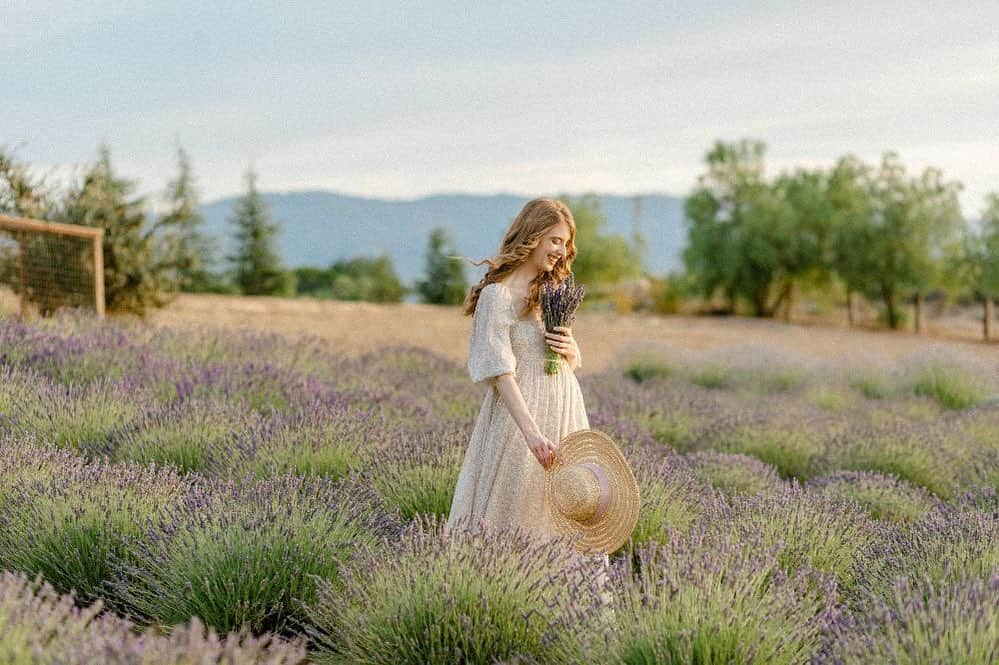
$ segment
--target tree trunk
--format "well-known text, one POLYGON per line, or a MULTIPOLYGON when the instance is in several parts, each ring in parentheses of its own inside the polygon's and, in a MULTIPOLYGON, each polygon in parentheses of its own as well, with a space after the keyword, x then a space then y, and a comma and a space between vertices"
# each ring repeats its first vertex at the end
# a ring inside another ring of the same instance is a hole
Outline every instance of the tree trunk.
POLYGON ((787 289, 786 284, 781 290, 776 299, 772 305, 770 309, 771 314, 775 316, 780 309, 785 300, 787 293, 787 289))
POLYGON ((856 324, 856 294, 854 290, 849 290, 847 295, 848 299, 847 305, 848 313, 848 323, 851 328, 856 324))
POLYGON ((889 328, 893 330, 897 329, 898 325, 898 317, 895 304, 894 292, 886 288, 882 288, 882 295, 885 305, 889 328))
POLYGON ((990 297, 985 297, 984 310, 983 328, 984 338, 988 342, 991 338, 991 325, 993 317, 993 299, 990 297))
POLYGON ((794 291, 794 281, 789 281, 786 287, 786 299, 784 319, 786 323, 791 321, 793 303, 794 291))
POLYGON ((915 295, 914 310, 914 325, 916 334, 922 334, 924 328, 923 323, 923 295, 920 291, 915 295))

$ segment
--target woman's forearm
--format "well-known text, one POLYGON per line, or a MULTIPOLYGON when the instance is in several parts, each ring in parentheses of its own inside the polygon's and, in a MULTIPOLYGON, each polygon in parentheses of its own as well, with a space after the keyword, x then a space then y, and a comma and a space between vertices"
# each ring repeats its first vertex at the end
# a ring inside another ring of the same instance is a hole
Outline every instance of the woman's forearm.
POLYGON ((530 434, 539 431, 536 423, 528 408, 513 373, 506 373, 495 378, 494 383, 503 401, 525 438, 530 434))

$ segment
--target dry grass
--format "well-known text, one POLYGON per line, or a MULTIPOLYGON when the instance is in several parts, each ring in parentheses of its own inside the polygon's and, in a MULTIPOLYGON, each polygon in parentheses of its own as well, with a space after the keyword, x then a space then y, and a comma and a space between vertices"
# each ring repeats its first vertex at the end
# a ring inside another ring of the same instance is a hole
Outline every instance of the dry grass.
MULTIPOLYGON (((910 332, 846 327, 846 313, 838 312, 827 318, 795 323, 739 317, 667 316, 597 312, 581 312, 572 328, 585 358, 580 374, 599 371, 612 364, 621 352, 647 341, 671 346, 678 350, 701 351, 750 344, 828 359, 848 359, 858 354, 877 354, 892 358, 942 344, 999 361, 999 343, 981 341, 980 309, 928 318, 926 333, 920 337, 910 332)), ((310 334, 326 341, 330 351, 353 355, 392 345, 409 344, 429 349, 460 363, 466 362, 470 320, 456 307, 415 304, 377 304, 319 300, 184 294, 164 309, 155 311, 148 317, 151 324, 181 327, 206 324, 227 328, 251 328, 289 335, 310 334)), ((17 298, 8 291, 0 288, 0 313, 16 314, 17 298)))
MULTIPOLYGON (((979 342, 980 326, 966 316, 928 321, 928 332, 923 336, 897 331, 853 329, 830 322, 794 323, 738 317, 662 316, 643 314, 619 314, 604 312, 581 312, 572 328, 585 358, 581 373, 599 371, 614 362, 619 353, 644 341, 664 343, 681 350, 704 350, 752 344, 823 358, 848 358, 859 353, 896 357, 941 343, 999 360, 999 344, 979 342)), ((183 295, 167 308, 153 313, 149 320, 159 325, 182 326, 208 323, 225 327, 249 327, 290 335, 309 333, 327 341, 331 350, 351 355, 397 344, 411 344, 432 350, 462 364, 466 361, 470 319, 457 307, 411 304, 380 304, 259 297, 232 297, 208 295, 183 295)))

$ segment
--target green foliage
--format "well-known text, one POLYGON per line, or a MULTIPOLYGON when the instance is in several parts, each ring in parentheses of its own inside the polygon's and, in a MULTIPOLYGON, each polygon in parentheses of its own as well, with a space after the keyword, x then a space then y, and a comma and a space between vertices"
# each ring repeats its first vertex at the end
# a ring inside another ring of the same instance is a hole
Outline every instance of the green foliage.
POLYGON ((178 147, 178 176, 168 183, 166 192, 167 212, 156 221, 154 228, 161 231, 157 254, 160 269, 166 271, 174 283, 174 287, 182 291, 201 292, 211 291, 217 288, 218 277, 211 272, 215 265, 218 248, 217 240, 203 233, 204 218, 201 214, 197 190, 193 178, 189 157, 182 147, 178 147))
POLYGON ((565 195, 558 197, 571 211, 576 227, 575 244, 578 252, 572 266, 577 283, 587 284, 588 297, 599 297, 603 294, 601 288, 618 283, 626 279, 640 277, 643 269, 640 254, 641 243, 631 242, 624 236, 616 234, 612 235, 605 233, 606 217, 602 210, 597 194, 588 193, 575 198, 565 195))
POLYGON ((464 453, 463 448, 452 446, 441 449, 436 455, 430 455, 423 459, 380 457, 376 469, 371 470, 373 486, 390 505, 397 506, 405 520, 411 520, 418 515, 434 514, 446 520, 450 511, 455 488, 464 453))
POLYGON ((63 467, 58 474, 46 475, 31 483, 24 483, 20 492, 8 498, 0 509, 0 568, 19 571, 32 575, 39 573, 61 593, 75 592, 79 599, 89 602, 106 595, 104 585, 112 576, 111 554, 131 563, 136 553, 129 548, 127 538, 139 536, 146 521, 162 515, 165 508, 177 500, 184 490, 180 476, 168 469, 97 463, 93 465, 63 467))
POLYGON ((774 467, 746 455, 721 453, 709 450, 689 454, 685 457, 690 463, 695 474, 729 496, 740 494, 756 494, 777 488, 782 481, 774 467))
POLYGON ((426 257, 425 280, 417 280, 416 289, 425 303, 454 305, 463 303, 468 290, 468 286, 464 272, 464 266, 460 259, 452 257, 457 253, 450 235, 444 227, 435 227, 430 234, 426 257))
POLYGON ((432 518, 412 522, 389 549, 362 547, 361 555, 346 562, 341 574, 343 585, 318 579, 317 599, 308 609, 312 633, 319 647, 314 653, 317 662, 432 665, 532 662, 567 663, 587 662, 579 651, 579 642, 599 633, 594 606, 599 600, 597 584, 590 580, 592 563, 567 547, 535 538, 524 529, 489 529, 459 522, 445 532, 443 520, 432 518))
POLYGON ((835 208, 834 268, 850 289, 861 293, 871 300, 884 302, 887 326, 897 329, 903 322, 899 308, 903 299, 914 293, 924 293, 940 284, 944 278, 945 257, 958 251, 963 222, 957 197, 961 184, 956 182, 943 182, 941 170, 929 167, 917 178, 909 178, 895 151, 886 151, 877 171, 851 156, 842 158, 831 172, 831 190, 835 208))
POLYGON ((297 294, 315 297, 351 301, 383 302, 401 302, 406 292, 406 288, 398 278, 389 255, 384 253, 376 257, 358 257, 336 261, 326 270, 315 267, 301 267, 294 270, 297 280, 297 294))
POLYGON ((405 293, 405 288, 395 272, 391 258, 385 253, 373 258, 359 257, 335 262, 328 270, 329 280, 328 284, 332 297, 341 300, 361 300, 371 302, 401 302, 405 293))
POLYGON ((836 599, 821 574, 808 567, 784 576, 778 563, 783 547, 756 537, 743 541, 721 537, 717 543, 696 532, 688 536, 671 538, 641 550, 639 570, 626 569, 615 603, 617 628, 597 643, 596 650, 586 662, 625 664, 647 663, 717 665, 733 663, 763 663, 786 664, 806 662, 822 643, 824 624, 836 599))
POLYGON ((975 293, 979 299, 999 297, 999 193, 992 192, 986 196, 986 207, 982 214, 981 228, 976 232, 966 225, 959 249, 952 257, 947 269, 953 275, 958 287, 963 287, 975 293))
POLYGON ((256 187, 256 173, 250 168, 246 174, 247 192, 236 202, 230 223, 235 225, 236 253, 228 257, 235 270, 235 281, 244 295, 292 295, 295 289, 294 274, 284 270, 275 246, 279 225, 271 220, 269 209, 256 187))
POLYGON ((717 140, 706 156, 708 172, 698 177, 697 185, 685 201, 684 213, 688 226, 688 244, 682 255, 686 268, 693 278, 703 298, 710 299, 718 289, 723 293, 730 311, 734 311, 737 296, 746 295, 755 302, 761 302, 771 278, 765 274, 754 274, 743 261, 747 248, 759 254, 764 247, 752 247, 753 237, 745 237, 744 228, 754 207, 763 197, 765 190, 763 158, 766 146, 761 142, 743 139, 737 143, 729 144, 717 140))
POLYGON ((964 409, 976 406, 990 396, 991 392, 988 382, 959 366, 951 366, 935 362, 923 362, 912 367, 907 378, 907 386, 915 395, 933 397, 943 407, 949 409, 964 409))

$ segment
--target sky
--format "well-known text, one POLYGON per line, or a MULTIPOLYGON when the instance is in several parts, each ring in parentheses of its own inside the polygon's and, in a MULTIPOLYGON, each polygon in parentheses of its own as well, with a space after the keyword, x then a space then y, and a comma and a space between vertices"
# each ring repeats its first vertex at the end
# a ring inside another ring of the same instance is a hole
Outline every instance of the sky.
POLYGON ((54 182, 78 174, 106 142, 119 173, 138 182, 138 192, 157 197, 176 172, 177 145, 188 151, 203 202, 242 192, 251 164, 263 191, 331 190, 347 194, 400 199, 455 192, 536 195, 566 192, 687 194, 704 168, 704 156, 715 140, 764 140, 768 176, 800 167, 828 167, 848 152, 876 165, 885 151, 896 150, 912 176, 933 165, 965 185, 959 197, 965 216, 978 217, 987 192, 999 190, 999 3, 994 0, 943 3, 918 1, 816 2, 501 2, 242 2, 236 3, 7 0, 0 9, 0 143, 54 182))

